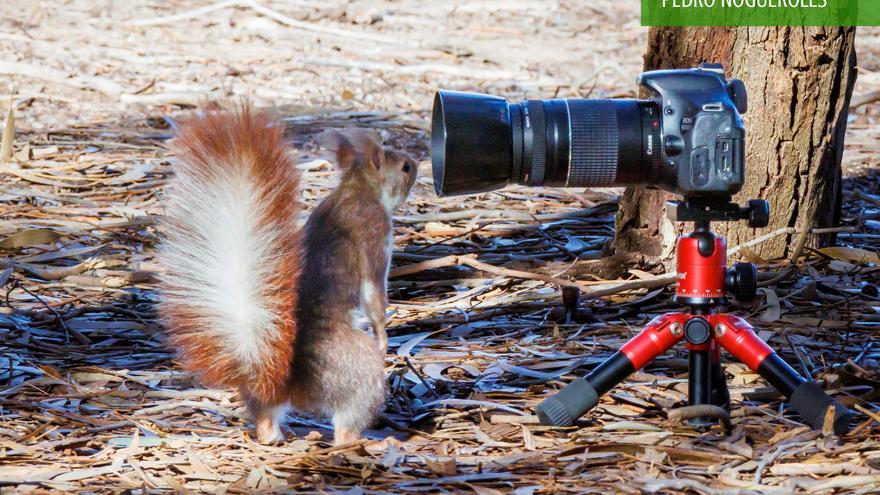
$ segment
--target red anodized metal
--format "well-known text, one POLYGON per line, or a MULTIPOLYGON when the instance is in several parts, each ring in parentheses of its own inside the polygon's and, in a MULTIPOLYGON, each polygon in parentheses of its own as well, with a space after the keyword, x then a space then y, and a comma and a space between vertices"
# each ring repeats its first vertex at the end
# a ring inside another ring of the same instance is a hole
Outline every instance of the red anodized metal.
POLYGON ((685 346, 688 350, 695 351, 697 350, 716 351, 718 346, 711 337, 708 341, 702 344, 693 344, 689 342, 685 341, 685 346))
MULTIPOLYGON (((744 319, 726 314, 696 315, 681 313, 670 313, 653 318, 641 332, 621 347, 620 351, 626 355, 637 371, 685 338, 684 326, 691 318, 702 317, 707 318, 713 330, 712 340, 702 345, 687 345, 690 350, 710 350, 714 361, 720 359, 720 347, 725 348, 752 369, 756 370, 765 357, 773 352, 768 345, 755 335, 751 326, 744 319)), ((715 248, 712 256, 704 257, 699 254, 697 238, 680 237, 678 243, 678 271, 677 294, 682 297, 717 298, 724 297, 725 291, 724 281, 726 270, 726 239, 720 236, 715 239, 715 248)))
POLYGON ((684 325, 691 315, 680 313, 670 313, 656 317, 647 324, 641 332, 621 347, 620 351, 624 353, 632 364, 634 370, 639 370, 684 338, 684 325), (678 323, 677 331, 673 333, 673 326, 678 323))
POLYGON ((750 324, 740 317, 724 314, 716 314, 708 317, 714 331, 714 338, 717 342, 750 368, 756 371, 765 357, 773 353, 772 349, 755 334, 750 324), (719 332, 719 325, 723 325, 723 332, 719 332))
POLYGON ((700 254, 698 247, 698 239, 683 236, 678 238, 677 249, 677 270, 678 276, 676 293, 679 297, 696 298, 721 298, 725 296, 726 250, 726 239, 720 236, 715 239, 715 245, 712 255, 705 257, 700 254))

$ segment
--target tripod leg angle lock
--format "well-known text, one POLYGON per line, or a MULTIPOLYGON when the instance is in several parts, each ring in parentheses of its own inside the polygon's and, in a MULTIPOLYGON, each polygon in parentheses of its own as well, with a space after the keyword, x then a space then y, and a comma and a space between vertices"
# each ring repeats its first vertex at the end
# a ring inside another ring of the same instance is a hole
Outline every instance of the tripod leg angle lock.
MULTIPOLYGON (((792 408, 813 428, 822 428, 832 407, 833 430, 837 434, 845 434, 850 428, 851 413, 844 405, 828 396, 818 385, 803 378, 779 357, 767 344, 755 335, 751 325, 740 317, 722 313, 713 313, 713 308, 726 302, 725 295, 728 291, 741 299, 753 297, 756 290, 756 273, 752 264, 739 263, 731 270, 726 270, 726 241, 709 230, 708 223, 712 216, 702 209, 696 219, 697 229, 689 235, 680 237, 677 244, 678 278, 675 300, 692 309, 690 313, 671 313, 656 317, 639 333, 586 376, 575 380, 554 396, 544 400, 536 409, 540 423, 552 426, 569 426, 578 418, 598 404, 600 396, 684 339, 689 352, 689 401, 691 405, 706 404, 728 407, 729 398, 719 359, 722 347, 766 380, 789 399, 792 408)), ((734 220, 728 216, 722 220, 734 220)))

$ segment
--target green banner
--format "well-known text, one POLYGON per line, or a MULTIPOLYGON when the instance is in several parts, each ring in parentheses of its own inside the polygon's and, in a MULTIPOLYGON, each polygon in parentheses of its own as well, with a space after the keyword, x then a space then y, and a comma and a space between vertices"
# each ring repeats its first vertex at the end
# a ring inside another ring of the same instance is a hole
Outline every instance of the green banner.
POLYGON ((641 0, 642 26, 876 26, 880 25, 880 0, 641 0))

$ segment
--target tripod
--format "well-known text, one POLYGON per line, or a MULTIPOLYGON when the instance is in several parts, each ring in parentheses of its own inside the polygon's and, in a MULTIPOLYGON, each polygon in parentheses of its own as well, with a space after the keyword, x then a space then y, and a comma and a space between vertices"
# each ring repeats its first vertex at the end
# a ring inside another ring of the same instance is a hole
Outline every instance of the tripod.
MULTIPOLYGON (((764 227, 768 224, 769 208, 764 200, 751 200, 745 208, 730 202, 722 206, 674 201, 668 203, 669 217, 673 220, 695 223, 694 232, 679 237, 677 241, 677 284, 675 300, 690 309, 689 313, 668 313, 654 318, 645 328, 586 376, 573 381, 557 394, 544 400, 536 409, 540 422, 549 426, 569 426, 579 417, 597 405, 600 397, 633 373, 648 364, 683 339, 689 352, 689 405, 712 404, 729 410, 729 395, 720 361, 722 347, 764 378, 790 400, 791 406, 811 427, 822 428, 830 411, 833 416, 833 429, 836 434, 845 434, 849 429, 851 414, 845 406, 830 397, 816 384, 802 377, 779 357, 766 343, 756 336, 748 322, 739 317, 713 311, 719 306, 726 304, 726 293, 731 293, 739 300, 752 300, 757 292, 757 271, 752 263, 736 263, 732 269, 726 269, 727 246, 726 239, 711 232, 710 221, 748 220, 751 227, 764 227)), ((690 423, 703 428, 711 421, 707 418, 697 418, 690 423)))

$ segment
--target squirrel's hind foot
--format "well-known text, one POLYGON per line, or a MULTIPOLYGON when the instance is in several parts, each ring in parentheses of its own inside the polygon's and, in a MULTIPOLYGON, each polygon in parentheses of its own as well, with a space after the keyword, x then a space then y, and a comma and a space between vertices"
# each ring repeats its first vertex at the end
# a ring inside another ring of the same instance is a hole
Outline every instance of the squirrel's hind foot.
POLYGON ((255 420, 255 425, 256 435, 258 443, 266 445, 283 443, 285 439, 284 435, 279 424, 274 417, 263 417, 255 420))
POLYGON ((253 421, 255 429, 255 433, 258 443, 265 444, 276 444, 285 442, 285 437, 281 429, 281 426, 289 409, 289 404, 283 404, 270 406, 259 404, 251 400, 248 403, 248 410, 253 421))

